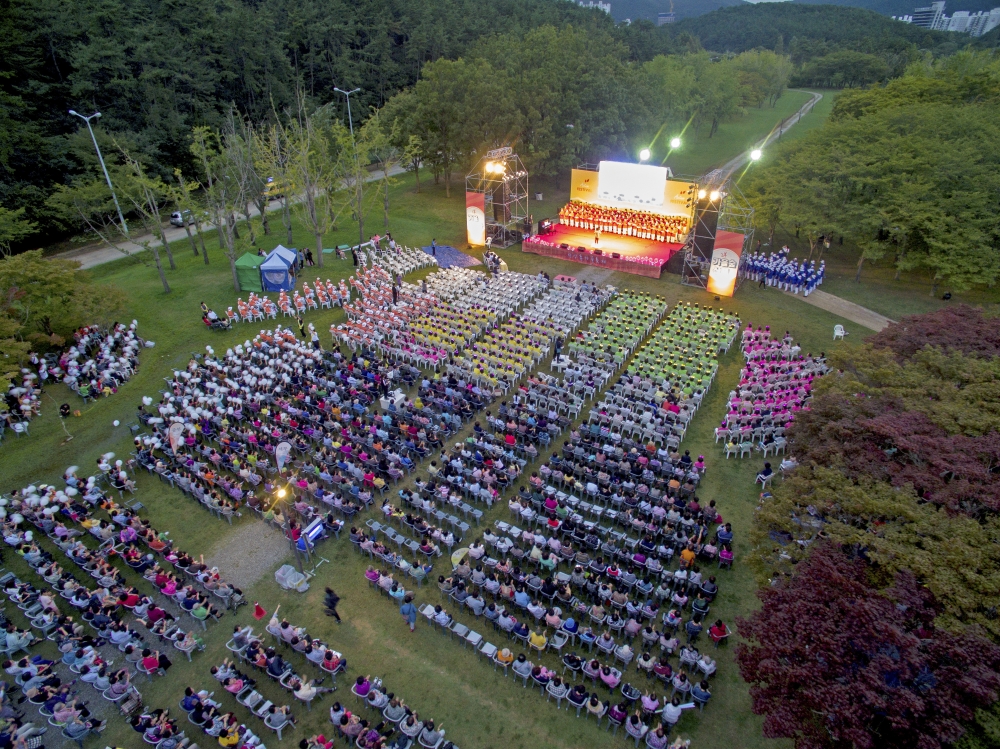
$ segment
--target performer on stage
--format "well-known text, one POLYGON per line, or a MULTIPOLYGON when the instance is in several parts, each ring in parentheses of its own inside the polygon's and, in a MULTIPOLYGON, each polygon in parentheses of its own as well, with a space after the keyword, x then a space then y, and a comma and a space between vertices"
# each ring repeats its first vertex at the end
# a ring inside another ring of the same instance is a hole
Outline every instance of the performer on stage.
POLYGON ((595 231, 595 236, 594 243, 596 248, 599 244, 599 242, 601 234, 601 229, 599 226, 595 231))

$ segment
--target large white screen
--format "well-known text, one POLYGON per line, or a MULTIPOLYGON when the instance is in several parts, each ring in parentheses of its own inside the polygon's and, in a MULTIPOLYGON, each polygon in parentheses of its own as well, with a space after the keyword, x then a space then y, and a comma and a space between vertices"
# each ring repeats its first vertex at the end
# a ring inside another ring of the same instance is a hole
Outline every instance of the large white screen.
POLYGON ((664 201, 664 192, 667 179, 667 171, 665 167, 609 161, 601 161, 599 165, 598 199, 605 202, 621 204, 635 207, 662 208, 664 201))

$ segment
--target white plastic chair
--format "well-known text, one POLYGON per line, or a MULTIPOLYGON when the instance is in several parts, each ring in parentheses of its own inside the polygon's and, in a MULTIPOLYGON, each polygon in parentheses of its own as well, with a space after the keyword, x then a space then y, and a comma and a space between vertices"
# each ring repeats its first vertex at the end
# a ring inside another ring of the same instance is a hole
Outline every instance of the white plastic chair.
POLYGON ((843 339, 847 334, 843 326, 839 324, 834 326, 833 340, 837 340, 838 338, 843 339))

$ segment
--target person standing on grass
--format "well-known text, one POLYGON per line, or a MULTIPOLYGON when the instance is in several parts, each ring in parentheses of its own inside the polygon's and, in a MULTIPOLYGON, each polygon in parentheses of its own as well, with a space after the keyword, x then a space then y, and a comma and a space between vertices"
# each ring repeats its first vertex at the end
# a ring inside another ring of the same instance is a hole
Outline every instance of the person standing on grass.
POLYGON ((326 614, 335 618, 338 624, 342 623, 341 617, 339 615, 336 608, 341 598, 330 588, 328 586, 325 590, 325 595, 324 604, 326 614))
POLYGON ((297 315, 296 320, 300 333, 300 340, 305 340, 306 338, 305 325, 303 317, 301 315, 297 315))
POLYGON ((404 597, 404 601, 400 608, 400 612, 402 616, 407 623, 411 632, 415 631, 415 626, 417 611, 416 606, 412 603, 413 598, 412 594, 408 594, 404 597))
POLYGON ((436 249, 437 251, 436 243, 436 239, 432 238, 432 242, 431 246, 432 252, 432 256, 436 257, 436 249))

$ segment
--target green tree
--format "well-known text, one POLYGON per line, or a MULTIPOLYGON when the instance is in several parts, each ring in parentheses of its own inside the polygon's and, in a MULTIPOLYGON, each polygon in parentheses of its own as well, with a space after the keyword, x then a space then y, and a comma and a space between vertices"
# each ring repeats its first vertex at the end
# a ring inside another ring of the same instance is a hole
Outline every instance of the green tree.
POLYGON ((17 242, 31 235, 37 227, 36 223, 25 219, 25 208, 19 208, 12 211, 0 206, 0 255, 9 255, 11 243, 17 242))
POLYGON ((86 274, 79 272, 79 263, 75 261, 44 257, 41 249, 17 254, 0 259, 0 315, 15 322, 16 329, 11 331, 8 325, 0 334, 4 338, 8 332, 19 340, 45 345, 59 346, 77 329, 83 325, 108 324, 123 310, 124 295, 118 287, 91 285, 86 278, 86 274))
POLYGON ((290 183, 294 185, 300 197, 296 207, 314 237, 317 263, 322 267, 323 249, 323 237, 353 198, 354 190, 349 188, 346 180, 357 177, 351 138, 346 126, 333 117, 328 108, 307 114, 301 104, 298 112, 289 116, 286 124, 282 126, 281 139, 287 150, 287 172, 290 183))
POLYGON ((390 188, 395 182, 390 173, 399 165, 405 153, 398 147, 398 126, 396 122, 382 119, 379 112, 375 111, 362 128, 360 134, 360 140, 366 144, 366 151, 378 167, 382 175, 379 181, 379 191, 383 200, 384 227, 387 231, 389 227, 390 188))
POLYGON ((196 182, 186 182, 180 169, 175 169, 173 173, 175 184, 170 186, 170 198, 182 213, 186 211, 190 213, 194 223, 197 242, 191 232, 190 225, 185 218, 184 225, 185 231, 196 257, 199 253, 198 242, 201 246, 201 251, 205 264, 209 264, 207 252, 201 227, 203 209, 194 198, 201 186, 196 182))

